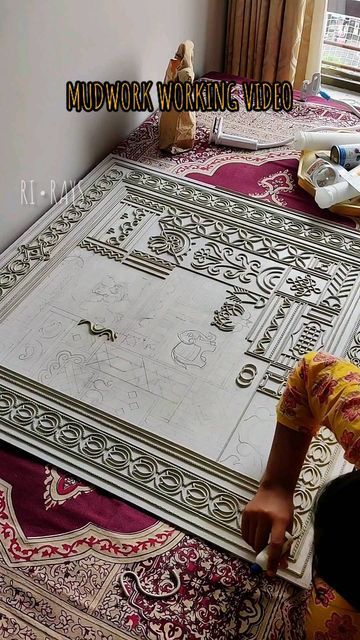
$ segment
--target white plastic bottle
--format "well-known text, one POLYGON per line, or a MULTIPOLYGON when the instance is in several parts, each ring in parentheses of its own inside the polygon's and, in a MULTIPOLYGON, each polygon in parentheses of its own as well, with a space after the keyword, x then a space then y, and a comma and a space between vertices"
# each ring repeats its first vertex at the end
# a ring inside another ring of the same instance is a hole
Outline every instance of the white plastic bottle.
MULTIPOLYGON (((269 544, 255 557, 255 563, 251 565, 250 569, 252 574, 256 575, 267 569, 268 565, 269 556, 268 556, 271 544, 269 544)), ((286 538, 282 548, 281 556, 283 556, 288 550, 293 542, 294 538, 289 532, 285 532, 285 538, 286 538)))
POLYGON ((308 132, 299 132, 294 135, 293 145, 296 150, 330 150, 333 145, 338 145, 355 144, 360 143, 360 132, 308 132))
POLYGON ((342 168, 339 168, 340 174, 345 179, 332 185, 321 187, 316 189, 315 200, 320 208, 328 208, 334 205, 356 197, 360 197, 360 166, 358 166, 348 172, 342 168), (346 178, 343 176, 347 174, 346 178))

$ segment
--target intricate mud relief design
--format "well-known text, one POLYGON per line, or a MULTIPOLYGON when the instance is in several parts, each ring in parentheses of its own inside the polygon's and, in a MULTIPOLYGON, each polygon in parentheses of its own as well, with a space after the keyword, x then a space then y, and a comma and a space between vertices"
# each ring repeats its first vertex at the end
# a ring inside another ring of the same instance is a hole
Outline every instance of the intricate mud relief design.
POLYGON ((258 391, 266 394, 277 399, 279 399, 285 387, 289 369, 275 364, 271 364, 267 369, 258 387, 258 391))
POLYGON ((257 367, 253 364, 245 364, 240 371, 236 379, 236 384, 242 388, 250 386, 255 377, 257 373, 257 367))
MULTIPOLYGON (((12 292, 0 307, 0 383, 0 438, 21 447, 79 477, 84 486, 96 484, 148 510, 158 517, 251 560, 252 556, 239 533, 243 506, 255 493, 268 457, 275 426, 275 407, 292 366, 309 350, 327 350, 360 363, 360 343, 357 313, 360 303, 360 232, 309 219, 286 210, 172 178, 112 158, 97 179, 104 186, 81 205, 86 211, 64 208, 49 215, 47 226, 57 237, 29 231, 18 250, 0 264, 0 288, 12 292)), ((307 584, 312 539, 310 521, 311 503, 322 484, 347 468, 341 452, 327 432, 321 430, 311 446, 297 490, 295 525, 298 536, 285 577, 302 585, 307 584)), ((72 490, 64 484, 57 493, 72 490)))
POLYGON ((326 295, 321 303, 339 312, 346 301, 358 279, 358 269, 355 269, 349 265, 344 265, 340 264, 332 280, 327 289, 326 295))
POLYGON ((358 322, 356 331, 352 338, 347 345, 346 356, 353 364, 360 367, 360 333, 359 324, 358 322))
POLYGON ((274 316, 271 319, 270 323, 266 328, 261 338, 257 342, 253 349, 254 354, 259 355, 263 355, 265 354, 275 335, 277 334, 280 327, 283 323, 288 313, 291 308, 291 301, 287 298, 283 298, 285 299, 280 299, 281 301, 274 316))
POLYGON ((243 284, 247 284, 251 282, 251 277, 258 275, 261 266, 261 262, 255 259, 251 260, 244 254, 234 251, 231 247, 220 248, 217 244, 208 242, 204 248, 199 250, 194 253, 194 257, 192 265, 199 270, 205 270, 210 275, 219 275, 223 270, 225 278, 232 279, 236 279, 243 284))
POLYGON ((60 213, 58 217, 27 243, 19 246, 17 252, 4 267, 0 269, 0 299, 4 298, 6 294, 18 284, 39 262, 48 260, 59 243, 83 220, 120 181, 124 174, 117 166, 111 167, 99 178, 80 196, 69 206, 65 206, 64 211, 60 213))
POLYGON ((169 275, 174 268, 174 264, 168 261, 159 258, 141 251, 134 250, 124 259, 124 264, 133 267, 157 277, 164 279, 169 275))
POLYGON ((85 238, 80 244, 81 247, 98 254, 102 255, 119 262, 122 262, 127 253, 118 248, 114 248, 103 242, 99 240, 95 240, 91 238, 85 238))
POLYGON ((294 279, 288 278, 286 282, 291 285, 290 290, 300 297, 309 295, 312 293, 319 293, 321 292, 320 288, 316 286, 316 281, 312 278, 307 275, 303 277, 298 276, 294 279))
POLYGON ((187 254, 194 243, 191 239, 189 235, 184 232, 176 230, 170 231, 172 232, 164 231, 160 236, 154 236, 149 238, 148 245, 149 249, 157 255, 167 253, 175 258, 178 264, 182 261, 187 254))
POLYGON ((227 296, 225 301, 219 310, 214 310, 214 320, 210 323, 222 331, 231 331, 236 327, 230 319, 233 316, 243 315, 245 311, 244 304, 250 304, 256 309, 261 309, 265 304, 265 298, 252 293, 240 287, 234 286, 232 290, 227 290, 227 296))
POLYGON ((111 227, 107 232, 107 243, 115 247, 120 247, 122 243, 133 231, 136 228, 146 215, 146 210, 141 208, 137 208, 132 210, 121 215, 119 227, 115 228, 111 227))

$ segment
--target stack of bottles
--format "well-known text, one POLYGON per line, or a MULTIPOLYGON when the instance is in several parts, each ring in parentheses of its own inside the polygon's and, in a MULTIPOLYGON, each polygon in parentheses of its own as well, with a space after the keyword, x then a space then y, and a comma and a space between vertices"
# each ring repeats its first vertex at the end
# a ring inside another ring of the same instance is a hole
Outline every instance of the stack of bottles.
POLYGON ((333 132, 323 133, 299 132, 294 139, 294 145, 297 150, 326 151, 332 150, 327 160, 319 157, 310 165, 307 171, 307 176, 316 189, 315 200, 320 208, 328 208, 334 205, 351 199, 360 197, 360 133, 347 133, 333 132))

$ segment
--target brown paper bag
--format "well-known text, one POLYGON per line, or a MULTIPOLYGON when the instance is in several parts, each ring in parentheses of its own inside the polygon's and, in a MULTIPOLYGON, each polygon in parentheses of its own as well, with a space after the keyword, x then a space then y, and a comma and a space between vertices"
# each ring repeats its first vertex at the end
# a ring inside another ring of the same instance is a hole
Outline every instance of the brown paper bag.
MULTIPOLYGON (((193 148, 195 138, 196 126, 196 113, 189 111, 179 112, 172 108, 169 112, 161 111, 160 121, 159 148, 174 154, 181 153, 193 148)), ((180 44, 174 58, 170 59, 167 69, 164 81, 166 83, 170 81, 189 82, 193 83, 194 78, 193 61, 194 43, 188 40, 180 44)))

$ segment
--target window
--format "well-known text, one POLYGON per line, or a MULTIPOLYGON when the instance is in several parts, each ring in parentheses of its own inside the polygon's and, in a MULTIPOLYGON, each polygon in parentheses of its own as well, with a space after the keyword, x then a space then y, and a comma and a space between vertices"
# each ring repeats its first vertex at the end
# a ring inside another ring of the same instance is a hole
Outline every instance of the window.
POLYGON ((322 58, 322 82, 360 92, 360 0, 329 0, 322 58))

